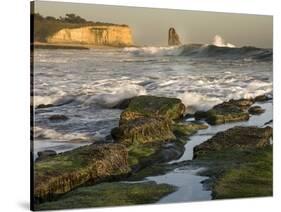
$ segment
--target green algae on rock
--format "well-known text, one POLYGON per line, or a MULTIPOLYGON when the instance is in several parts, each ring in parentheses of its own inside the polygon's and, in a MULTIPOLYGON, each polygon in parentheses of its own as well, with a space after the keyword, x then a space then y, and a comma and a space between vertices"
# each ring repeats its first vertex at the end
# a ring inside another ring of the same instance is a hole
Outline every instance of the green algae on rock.
POLYGON ((208 184, 212 189, 212 195, 214 199, 249 197, 268 196, 272 196, 272 145, 270 145, 270 139, 272 136, 272 128, 270 127, 261 128, 255 127, 235 127, 222 132, 217 133, 214 137, 199 145, 194 150, 194 161, 204 163, 208 168, 208 169, 199 174, 210 177, 208 184))
POLYGON ((128 106, 121 114, 118 128, 114 128, 111 132, 111 134, 114 140, 127 146, 137 143, 142 144, 162 141, 175 140, 175 137, 171 129, 171 125, 172 121, 180 119, 183 115, 185 111, 185 107, 179 99, 173 98, 160 97, 152 96, 139 96, 131 99, 128 106))
POLYGON ((143 144, 147 143, 164 141, 171 140, 175 140, 175 137, 171 130, 171 124, 169 120, 163 118, 153 117, 154 118, 148 117, 144 117, 126 121, 126 123, 122 122, 118 128, 114 128, 111 132, 113 139, 119 143, 125 144, 127 146, 131 145, 135 143, 143 144))
POLYGON ((260 128, 256 127, 243 127, 237 126, 239 127, 234 127, 223 132, 218 133, 210 139, 194 148, 194 158, 199 157, 205 154, 212 152, 220 151, 229 149, 238 148, 255 148, 262 147, 266 146, 270 144, 269 140, 272 137, 273 131, 271 127, 260 128))
POLYGON ((270 146, 254 151, 248 153, 248 155, 240 159, 242 164, 238 167, 227 170, 222 177, 220 177, 214 186, 214 192, 213 197, 216 199, 237 198, 250 197, 273 196, 273 159, 272 148, 273 147, 270 146))
POLYGON ((175 120, 182 118, 185 112, 185 107, 181 100, 176 98, 159 97, 153 96, 139 96, 131 99, 129 104, 126 110, 123 111, 120 118, 120 123, 124 122, 141 117, 162 117, 166 119, 175 120))
POLYGON ((92 144, 94 145, 84 146, 71 151, 58 154, 39 161, 34 164, 35 176, 34 195, 35 201, 41 201, 51 199, 57 196, 65 193, 73 189, 86 183, 90 183, 94 184, 105 179, 126 174, 130 172, 130 169, 128 163, 128 153, 126 147, 120 144, 92 144))
POLYGON ((231 100, 227 102, 224 102, 215 106, 211 109, 205 112, 203 111, 199 111, 194 114, 195 118, 195 119, 199 120, 201 119, 205 119, 208 124, 214 125, 221 124, 229 122, 245 121, 249 119, 249 117, 250 117, 248 112, 244 110, 251 106, 254 102, 252 100, 242 99, 240 100, 231 100))
POLYGON ((57 209, 94 207, 98 207, 119 206, 124 205, 147 204, 156 202, 163 197, 175 191, 176 187, 166 184, 156 184, 155 182, 149 181, 150 182, 132 183, 115 182, 109 183, 102 183, 94 186, 82 187, 74 190, 61 197, 58 201, 47 202, 40 204, 36 205, 36 210, 52 210, 57 209))
POLYGON ((172 125, 172 130, 174 134, 175 134, 177 138, 185 138, 194 134, 199 130, 208 128, 209 127, 205 124, 199 123, 176 123, 172 125))

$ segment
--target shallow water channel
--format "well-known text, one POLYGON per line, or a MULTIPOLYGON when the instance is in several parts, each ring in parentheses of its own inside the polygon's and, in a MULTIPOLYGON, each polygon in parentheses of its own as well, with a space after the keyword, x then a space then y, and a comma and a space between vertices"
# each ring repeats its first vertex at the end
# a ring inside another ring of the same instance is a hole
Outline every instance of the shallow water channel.
MULTIPOLYGON (((150 181, 154 181, 158 183, 166 183, 178 187, 177 191, 166 196, 161 199, 158 203, 166 203, 181 202, 196 201, 211 200, 211 190, 206 190, 201 182, 209 178, 208 177, 198 176, 197 173, 207 167, 196 167, 189 165, 183 167, 177 168, 163 175, 157 176, 152 176, 145 178, 150 181)), ((180 159, 169 162, 170 164, 183 161, 192 160, 193 156, 193 151, 194 147, 202 143, 207 140, 220 131, 224 131, 235 126, 254 126, 263 127, 266 122, 272 120, 273 114, 272 102, 266 102, 268 103, 256 104, 260 106, 266 110, 264 114, 258 115, 254 115, 250 117, 249 121, 243 122, 230 123, 221 125, 214 126, 210 126, 206 129, 201 130, 197 133, 189 138, 189 140, 185 146, 185 151, 180 159)), ((192 121, 192 119, 187 119, 186 122, 192 121)), ((268 126, 272 126, 271 122, 268 126)))

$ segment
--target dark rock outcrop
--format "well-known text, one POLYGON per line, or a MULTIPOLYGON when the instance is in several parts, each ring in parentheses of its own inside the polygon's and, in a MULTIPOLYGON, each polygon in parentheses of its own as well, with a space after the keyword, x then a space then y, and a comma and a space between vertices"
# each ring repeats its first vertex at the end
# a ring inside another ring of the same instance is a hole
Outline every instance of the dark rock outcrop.
POLYGON ((249 108, 248 112, 253 115, 259 115, 265 112, 265 109, 264 109, 259 106, 254 106, 250 108, 249 108))
POLYGON ((68 152, 61 153, 51 157, 35 162, 34 166, 35 176, 34 192, 35 202, 39 202, 52 199, 52 198, 65 193, 73 189, 86 183, 93 184, 97 183, 105 179, 116 177, 129 173, 130 169, 128 165, 128 153, 126 147, 120 144, 93 144, 88 146, 84 146, 68 152))
POLYGON ((235 127, 222 132, 218 133, 210 139, 194 148, 194 158, 197 158, 213 152, 224 151, 231 149, 232 150, 236 148, 242 149, 245 148, 258 148, 270 145, 270 138, 272 137, 273 131, 271 127, 260 128, 256 127, 235 127))
POLYGON ((177 34, 175 29, 174 28, 170 28, 168 34, 168 45, 171 46, 177 45, 181 45, 181 44, 178 34, 177 34))

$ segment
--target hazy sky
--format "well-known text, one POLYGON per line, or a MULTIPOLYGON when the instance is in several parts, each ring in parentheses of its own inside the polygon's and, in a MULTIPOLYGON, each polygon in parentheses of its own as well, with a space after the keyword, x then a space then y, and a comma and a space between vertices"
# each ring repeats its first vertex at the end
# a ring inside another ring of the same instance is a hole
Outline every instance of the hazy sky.
POLYGON ((212 43, 214 35, 219 35, 223 37, 225 41, 233 44, 237 46, 252 46, 268 48, 272 48, 273 42, 273 16, 250 15, 246 15, 226 13, 204 12, 181 10, 157 9, 134 7, 129 7, 111 6, 92 4, 84 4, 60 2, 54 2, 36 1, 35 6, 35 12, 38 12, 44 16, 54 16, 56 17, 63 16, 67 13, 74 13, 88 20, 114 23, 121 24, 127 24, 131 27, 135 44, 140 45, 167 45, 168 35, 168 29, 173 26, 179 35, 182 43, 212 43))

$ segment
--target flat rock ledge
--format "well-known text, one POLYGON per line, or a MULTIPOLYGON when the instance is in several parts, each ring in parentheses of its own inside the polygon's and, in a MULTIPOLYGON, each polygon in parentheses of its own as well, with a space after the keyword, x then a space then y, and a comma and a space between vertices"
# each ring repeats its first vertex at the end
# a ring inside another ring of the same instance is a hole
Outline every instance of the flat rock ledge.
POLYGON ((273 129, 270 127, 261 128, 255 127, 244 127, 238 126, 218 133, 210 139, 194 148, 194 158, 197 158, 213 152, 224 151, 232 149, 258 148, 263 147, 270 145, 270 139, 273 134, 273 129))
POLYGON ((124 145, 118 144, 93 144, 95 145, 84 146, 71 151, 58 154, 39 161, 35 162, 34 167, 35 173, 34 196, 35 202, 41 202, 45 200, 50 200, 73 189, 86 183, 95 184, 106 179, 123 175, 125 175, 131 171, 128 164, 128 154, 127 149, 124 145))

